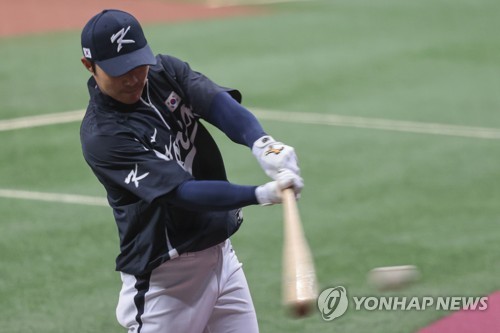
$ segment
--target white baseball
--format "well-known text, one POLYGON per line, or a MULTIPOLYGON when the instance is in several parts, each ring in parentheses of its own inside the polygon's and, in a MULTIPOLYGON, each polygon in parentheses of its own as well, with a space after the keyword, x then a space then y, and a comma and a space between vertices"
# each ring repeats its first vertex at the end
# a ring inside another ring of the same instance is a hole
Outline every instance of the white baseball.
POLYGON ((405 265, 399 266, 380 267, 372 269, 368 274, 368 283, 373 287, 381 291, 387 291, 401 289, 419 280, 421 275, 417 267, 413 265, 405 265))

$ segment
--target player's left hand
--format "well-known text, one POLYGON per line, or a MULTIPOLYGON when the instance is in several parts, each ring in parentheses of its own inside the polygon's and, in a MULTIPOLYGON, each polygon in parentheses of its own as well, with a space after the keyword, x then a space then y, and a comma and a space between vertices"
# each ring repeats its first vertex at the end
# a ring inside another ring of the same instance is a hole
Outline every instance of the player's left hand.
POLYGON ((292 188, 294 191, 297 200, 300 196, 300 194, 304 185, 303 179, 295 173, 290 170, 286 169, 280 169, 276 176, 277 178, 276 180, 257 187, 255 192, 257 200, 261 205, 270 205, 280 203, 282 202, 282 197, 281 193, 283 189, 292 188))
POLYGON ((266 135, 255 141, 252 148, 252 152, 267 175, 273 179, 277 180, 277 175, 280 169, 287 169, 293 171, 296 175, 300 175, 300 169, 298 165, 298 160, 294 148, 284 144, 282 142, 278 142, 271 137, 266 135))

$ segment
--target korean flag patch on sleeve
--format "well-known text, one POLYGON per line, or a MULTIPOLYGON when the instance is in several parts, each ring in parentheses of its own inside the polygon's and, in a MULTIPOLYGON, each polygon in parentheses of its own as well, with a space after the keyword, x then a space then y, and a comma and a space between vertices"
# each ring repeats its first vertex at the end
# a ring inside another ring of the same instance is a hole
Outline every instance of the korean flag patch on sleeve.
POLYGON ((181 102, 181 99, 179 95, 174 92, 171 92, 171 93, 166 100, 165 103, 168 109, 172 112, 176 111, 175 110, 181 102))

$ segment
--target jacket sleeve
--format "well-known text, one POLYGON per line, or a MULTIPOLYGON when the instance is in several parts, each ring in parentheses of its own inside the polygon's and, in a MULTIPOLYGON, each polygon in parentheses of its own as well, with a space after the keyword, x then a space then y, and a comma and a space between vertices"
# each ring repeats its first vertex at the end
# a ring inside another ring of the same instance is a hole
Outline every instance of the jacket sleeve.
POLYGON ((96 135, 84 138, 82 145, 84 157, 87 162, 99 180, 107 190, 118 189, 125 190, 139 198, 149 202, 170 192, 183 182, 193 177, 175 161, 168 158, 162 153, 146 147, 137 139, 125 134, 105 135, 96 135))

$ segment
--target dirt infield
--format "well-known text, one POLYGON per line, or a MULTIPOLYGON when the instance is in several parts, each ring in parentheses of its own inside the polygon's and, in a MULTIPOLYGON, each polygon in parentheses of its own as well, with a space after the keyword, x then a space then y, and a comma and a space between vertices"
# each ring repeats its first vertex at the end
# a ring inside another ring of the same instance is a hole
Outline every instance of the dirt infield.
POLYGON ((129 11, 143 23, 172 22, 201 19, 220 18, 229 16, 254 14, 262 11, 261 9, 245 7, 233 7, 211 8, 205 5, 170 2, 159 0, 28 0, 2 1, 0 16, 0 37, 4 37, 64 30, 78 30, 95 14, 105 8, 114 8, 129 11))

